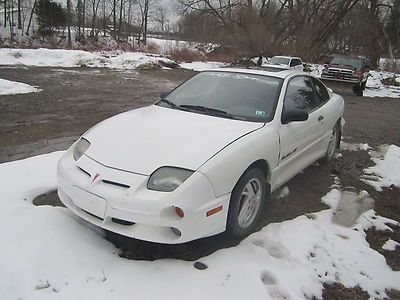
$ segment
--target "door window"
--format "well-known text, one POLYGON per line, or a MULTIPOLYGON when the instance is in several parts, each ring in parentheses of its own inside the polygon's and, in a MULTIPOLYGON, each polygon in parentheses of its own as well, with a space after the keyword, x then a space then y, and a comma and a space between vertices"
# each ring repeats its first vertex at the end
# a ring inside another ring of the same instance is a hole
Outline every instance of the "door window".
POLYGON ((284 110, 297 109, 303 110, 309 112, 319 106, 319 102, 316 98, 314 92, 312 84, 309 78, 304 76, 299 76, 290 80, 290 81, 287 87, 284 103, 284 110))

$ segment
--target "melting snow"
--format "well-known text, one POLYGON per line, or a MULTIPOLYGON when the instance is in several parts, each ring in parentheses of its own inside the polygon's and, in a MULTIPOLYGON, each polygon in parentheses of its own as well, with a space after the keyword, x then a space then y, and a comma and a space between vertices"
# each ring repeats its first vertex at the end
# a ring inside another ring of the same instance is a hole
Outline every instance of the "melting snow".
POLYGON ((399 246, 400 248, 400 243, 389 238, 382 247, 383 250, 392 251, 393 251, 399 246))
POLYGON ((133 294, 137 299, 176 299, 177 295, 189 299, 244 299, 251 295, 251 299, 302 299, 322 296, 323 283, 339 282, 348 287, 359 285, 374 298, 386 298, 385 290, 400 287, 400 272, 392 271, 381 254, 371 249, 365 239, 364 229, 375 226, 379 229, 390 229, 385 223, 398 223, 376 215, 372 209, 363 213, 352 227, 343 227, 332 222, 332 218, 342 196, 340 191, 334 189, 323 198, 324 202, 330 204, 333 208, 275 224, 270 224, 242 241, 238 246, 220 250, 200 260, 209 267, 202 271, 196 270, 191 262, 174 259, 167 259, 155 261, 136 261, 119 258, 117 249, 96 230, 64 208, 45 206, 34 207, 31 202, 35 196, 56 188, 56 174, 57 162, 63 152, 57 152, 23 160, 0 164, 0 181, 2 216, 0 220, 0 235, 2 239, 0 250, 0 287, 3 299, 73 299, 77 298, 104 299, 124 299, 133 294))
POLYGON ((11 81, 3 79, 0 79, 0 95, 17 94, 23 94, 35 92, 39 92, 42 90, 35 87, 23 83, 11 81))
POLYGON ((400 147, 395 145, 391 145, 387 147, 381 147, 381 152, 371 152, 372 158, 376 165, 368 168, 364 170, 364 174, 361 179, 363 181, 369 184, 374 187, 378 191, 382 191, 382 187, 389 187, 392 185, 400 187, 400 147))

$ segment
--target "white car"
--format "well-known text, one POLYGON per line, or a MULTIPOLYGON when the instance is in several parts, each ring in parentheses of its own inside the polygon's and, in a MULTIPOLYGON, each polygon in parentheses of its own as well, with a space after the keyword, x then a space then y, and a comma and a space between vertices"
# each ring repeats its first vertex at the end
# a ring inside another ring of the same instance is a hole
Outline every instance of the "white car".
POLYGON ((77 215, 91 223, 108 230, 137 239, 168 244, 181 243, 217 234, 226 231, 237 237, 244 237, 252 231, 271 192, 317 160, 322 159, 331 160, 339 144, 343 123, 344 100, 341 96, 334 94, 317 79, 306 74, 287 71, 271 72, 247 69, 218 69, 200 73, 185 82, 153 105, 126 112, 101 122, 85 133, 61 158, 58 165, 58 193, 62 202, 77 215))
POLYGON ((267 67, 274 67, 286 69, 292 69, 302 71, 303 69, 303 64, 302 60, 298 57, 286 56, 272 56, 268 61, 267 67))

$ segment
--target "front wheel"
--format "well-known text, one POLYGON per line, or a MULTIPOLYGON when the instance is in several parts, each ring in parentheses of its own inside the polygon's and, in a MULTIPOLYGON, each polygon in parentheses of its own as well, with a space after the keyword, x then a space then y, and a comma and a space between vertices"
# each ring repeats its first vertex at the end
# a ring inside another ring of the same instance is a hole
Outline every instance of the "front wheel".
POLYGON ((266 195, 265 175, 257 168, 253 168, 245 172, 240 179, 233 190, 230 201, 227 224, 227 231, 233 236, 238 238, 243 237, 252 232, 260 216, 266 195))

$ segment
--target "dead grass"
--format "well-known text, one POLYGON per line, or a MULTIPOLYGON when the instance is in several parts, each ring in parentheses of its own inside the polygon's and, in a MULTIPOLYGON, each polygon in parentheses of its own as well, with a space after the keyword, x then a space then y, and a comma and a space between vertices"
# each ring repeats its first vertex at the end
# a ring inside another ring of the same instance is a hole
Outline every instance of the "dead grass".
POLYGON ((187 49, 182 49, 178 50, 173 50, 168 53, 171 59, 176 61, 179 62, 186 62, 201 61, 205 61, 207 58, 204 54, 187 49))

